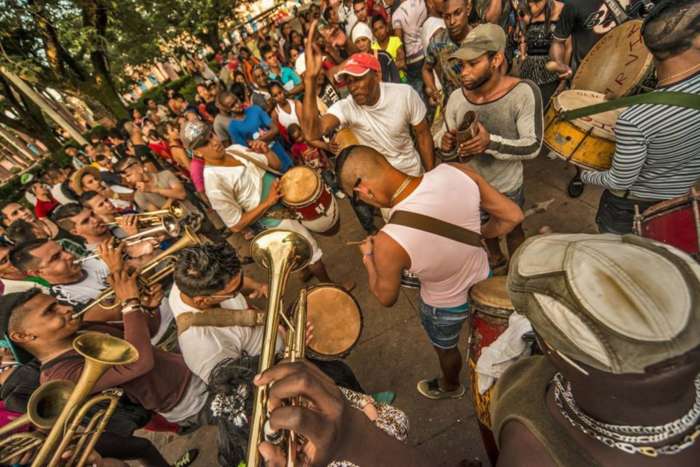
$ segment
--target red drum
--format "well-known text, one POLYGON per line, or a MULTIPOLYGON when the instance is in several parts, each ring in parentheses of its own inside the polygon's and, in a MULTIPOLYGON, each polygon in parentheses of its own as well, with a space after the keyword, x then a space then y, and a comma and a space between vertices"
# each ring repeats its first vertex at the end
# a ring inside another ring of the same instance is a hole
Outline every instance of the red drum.
POLYGON ((508 320, 514 309, 507 292, 506 276, 497 276, 477 283, 470 289, 471 317, 471 331, 469 339, 467 360, 470 383, 471 396, 485 449, 492 465, 496 465, 498 451, 491 428, 490 411, 490 402, 493 386, 482 395, 478 390, 478 381, 479 377, 475 370, 482 349, 492 344, 508 327, 508 320))
POLYGON ((662 242, 671 245, 692 255, 700 260, 700 194, 693 188, 688 195, 661 202, 650 207, 641 214, 635 217, 634 225, 636 233, 640 236, 662 242))
POLYGON ((329 233, 336 230, 339 223, 339 212, 336 200, 327 186, 316 171, 308 167, 298 166, 290 169, 281 178, 282 203, 293 210, 303 225, 311 231, 319 233, 329 233))

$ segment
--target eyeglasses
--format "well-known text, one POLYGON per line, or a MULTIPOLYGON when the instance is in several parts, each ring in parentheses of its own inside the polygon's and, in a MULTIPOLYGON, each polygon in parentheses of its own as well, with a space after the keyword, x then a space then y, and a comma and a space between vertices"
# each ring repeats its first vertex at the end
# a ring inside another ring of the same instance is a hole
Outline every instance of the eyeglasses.
POLYGON ((361 184, 362 180, 361 178, 358 178, 355 183, 354 182, 353 189, 351 195, 351 199, 353 204, 356 204, 358 201, 359 194, 357 190, 356 190, 359 186, 361 184))

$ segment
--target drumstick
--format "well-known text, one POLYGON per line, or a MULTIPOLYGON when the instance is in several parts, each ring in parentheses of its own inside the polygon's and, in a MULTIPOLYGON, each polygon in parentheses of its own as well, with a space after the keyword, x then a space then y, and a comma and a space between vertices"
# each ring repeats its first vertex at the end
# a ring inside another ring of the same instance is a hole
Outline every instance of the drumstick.
POLYGON ((359 241, 346 241, 346 245, 348 246, 359 245, 363 244, 367 241, 366 240, 363 240, 359 241))

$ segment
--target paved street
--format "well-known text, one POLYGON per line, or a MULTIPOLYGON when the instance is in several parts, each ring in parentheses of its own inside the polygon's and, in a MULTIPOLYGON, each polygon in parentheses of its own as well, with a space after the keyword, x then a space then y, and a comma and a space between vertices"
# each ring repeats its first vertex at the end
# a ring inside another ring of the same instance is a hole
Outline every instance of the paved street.
MULTIPOLYGON (((403 289, 396 305, 390 309, 382 307, 366 289, 366 274, 356 247, 345 247, 345 241, 363 239, 363 232, 347 202, 343 200, 341 204, 342 229, 337 236, 330 238, 320 237, 326 263, 332 276, 337 279, 353 277, 357 284, 353 294, 361 306, 364 319, 364 327, 361 339, 347 360, 368 392, 392 390, 397 393, 396 405, 408 414, 411 425, 409 443, 416 446, 434 461, 435 466, 455 466, 463 459, 480 458, 487 465, 469 398, 435 402, 422 398, 414 388, 419 379, 438 375, 437 360, 420 325, 417 310, 417 295, 415 291, 403 289)), ((596 232, 594 218, 600 191, 588 186, 580 199, 570 199, 566 193, 566 187, 575 170, 561 161, 542 157, 526 163, 525 190, 528 208, 538 202, 555 199, 546 212, 533 215, 525 221, 525 230, 528 235, 535 235, 542 226, 548 225, 556 232, 596 232)), ((195 466, 216 466, 215 430, 209 427, 187 437, 149 433, 145 435, 155 439, 169 460, 177 458, 186 447, 195 446, 200 448, 200 457, 195 466)), ((296 296, 300 282, 295 277, 290 283, 287 296, 296 296)), ((261 279, 265 276, 254 266, 249 266, 250 273, 261 279)), ((464 331, 460 348, 465 349, 467 335, 464 331)), ((231 239, 238 246, 240 241, 231 239)))

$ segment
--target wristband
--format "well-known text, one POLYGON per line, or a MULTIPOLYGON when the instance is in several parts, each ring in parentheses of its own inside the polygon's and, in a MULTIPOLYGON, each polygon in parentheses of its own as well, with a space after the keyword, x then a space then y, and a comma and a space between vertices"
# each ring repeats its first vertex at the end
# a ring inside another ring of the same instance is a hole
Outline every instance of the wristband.
POLYGON ((121 311, 122 315, 124 315, 137 311, 141 311, 141 307, 140 303, 129 303, 129 304, 122 306, 121 311))

